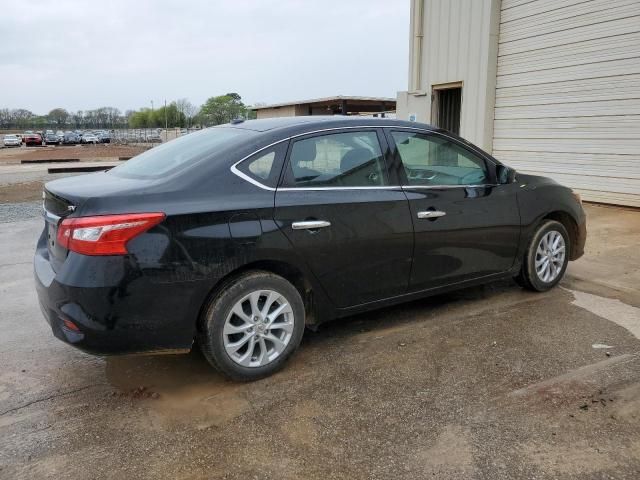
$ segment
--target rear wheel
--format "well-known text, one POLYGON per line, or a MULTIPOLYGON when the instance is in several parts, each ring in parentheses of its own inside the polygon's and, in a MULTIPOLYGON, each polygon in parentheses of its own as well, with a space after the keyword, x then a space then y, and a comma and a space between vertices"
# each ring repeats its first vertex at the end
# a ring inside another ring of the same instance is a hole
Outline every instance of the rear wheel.
POLYGON ((520 285, 530 290, 542 292, 553 288, 563 277, 568 264, 570 243, 567 231, 560 222, 549 220, 542 223, 533 236, 525 254, 520 272, 515 278, 520 285))
POLYGON ((248 381, 265 377, 280 369, 299 345, 304 330, 305 318, 305 311, 302 299, 296 288, 284 278, 268 272, 254 271, 241 276, 231 282, 212 298, 206 310, 198 340, 200 347, 208 361, 224 374, 236 380, 248 381))

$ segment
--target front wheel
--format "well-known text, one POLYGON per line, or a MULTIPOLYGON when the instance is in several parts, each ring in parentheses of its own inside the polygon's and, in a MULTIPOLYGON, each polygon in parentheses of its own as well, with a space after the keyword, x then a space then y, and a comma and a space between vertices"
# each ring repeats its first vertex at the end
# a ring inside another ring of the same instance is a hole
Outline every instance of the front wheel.
POLYGON ((224 374, 235 380, 247 381, 262 378, 272 374, 281 368, 299 345, 303 334, 305 323, 305 308, 299 292, 293 285, 283 278, 269 272, 255 271, 243 275, 234 280, 213 297, 206 310, 198 337, 198 342, 204 355, 211 364, 224 374))
POLYGON ((549 220, 540 225, 533 236, 526 250, 521 269, 515 280, 522 286, 530 290, 541 292, 546 291, 554 287, 563 277, 568 264, 570 243, 568 234, 566 229, 560 222, 549 220))

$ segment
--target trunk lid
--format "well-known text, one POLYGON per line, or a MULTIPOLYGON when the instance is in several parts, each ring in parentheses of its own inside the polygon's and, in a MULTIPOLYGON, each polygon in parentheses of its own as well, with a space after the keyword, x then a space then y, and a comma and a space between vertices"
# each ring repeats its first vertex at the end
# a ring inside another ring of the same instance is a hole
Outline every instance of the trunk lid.
POLYGON ((92 213, 83 213, 81 208, 91 200, 92 204, 116 196, 127 196, 144 192, 152 182, 138 179, 127 179, 106 174, 104 171, 90 174, 65 178, 46 183, 43 193, 43 201, 45 224, 45 234, 47 238, 47 248, 51 265, 55 272, 68 256, 68 250, 58 244, 57 235, 59 224, 68 216, 85 216, 92 213))

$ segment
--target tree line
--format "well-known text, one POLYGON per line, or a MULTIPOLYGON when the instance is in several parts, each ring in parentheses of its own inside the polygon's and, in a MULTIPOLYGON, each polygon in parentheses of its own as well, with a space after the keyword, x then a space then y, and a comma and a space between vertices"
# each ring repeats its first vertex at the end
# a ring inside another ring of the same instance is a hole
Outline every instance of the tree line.
POLYGON ((0 129, 27 129, 38 130, 48 128, 61 130, 70 129, 109 129, 132 128, 154 128, 158 127, 179 128, 206 127, 226 123, 238 118, 255 118, 255 113, 243 103, 240 95, 236 93, 229 93, 209 98, 204 104, 198 107, 184 98, 173 101, 158 108, 144 108, 122 112, 115 107, 103 107, 92 110, 69 111, 63 108, 55 108, 45 115, 38 115, 26 109, 16 109, 0 108, 0 129))

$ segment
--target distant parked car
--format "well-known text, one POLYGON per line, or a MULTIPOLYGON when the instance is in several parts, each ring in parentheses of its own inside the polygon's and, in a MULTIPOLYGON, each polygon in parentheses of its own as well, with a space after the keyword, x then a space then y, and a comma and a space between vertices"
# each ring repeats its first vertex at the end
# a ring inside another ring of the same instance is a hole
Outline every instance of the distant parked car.
POLYGON ((111 136, 109 132, 99 132, 97 136, 99 140, 100 143, 110 143, 111 141, 111 136))
POLYGON ((155 131, 151 131, 153 132, 147 134, 145 139, 149 142, 156 143, 161 143, 162 141, 161 137, 159 133, 155 131))
POLYGON ((17 135, 11 134, 9 134, 4 136, 4 141, 3 139, 4 146, 11 147, 17 147, 21 146, 21 140, 17 135))
POLYGON ((46 145, 56 145, 60 144, 60 140, 56 134, 51 131, 49 131, 49 132, 45 134, 44 140, 46 145))
POLYGON ((88 133, 83 133, 82 139, 82 143, 87 144, 91 143, 95 144, 99 143, 99 139, 98 138, 95 134, 86 132, 88 133))
POLYGON ((68 131, 69 132, 65 132, 63 138, 62 143, 66 145, 75 145, 79 143, 81 143, 81 138, 77 133, 68 131))
POLYGON ((29 146, 41 146, 43 141, 42 136, 38 133, 25 133, 24 137, 23 137, 25 145, 28 147, 29 146))

